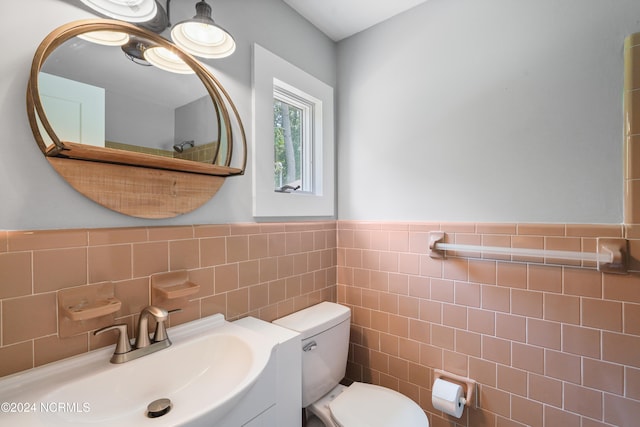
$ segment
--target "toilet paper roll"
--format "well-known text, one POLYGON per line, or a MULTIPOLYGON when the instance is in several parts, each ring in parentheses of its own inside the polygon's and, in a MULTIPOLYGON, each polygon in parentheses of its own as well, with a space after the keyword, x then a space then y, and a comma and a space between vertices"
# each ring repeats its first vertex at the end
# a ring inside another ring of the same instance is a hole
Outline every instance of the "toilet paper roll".
POLYGON ((465 401, 463 388, 459 385, 438 378, 434 383, 432 391, 432 404, 434 408, 457 418, 461 417, 464 409, 465 401))

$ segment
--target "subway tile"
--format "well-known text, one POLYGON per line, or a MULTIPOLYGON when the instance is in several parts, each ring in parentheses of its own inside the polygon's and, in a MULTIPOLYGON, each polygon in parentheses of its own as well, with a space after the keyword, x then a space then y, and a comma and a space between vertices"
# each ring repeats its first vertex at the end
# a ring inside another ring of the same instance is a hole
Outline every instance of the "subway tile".
POLYGON ((527 396, 527 375, 526 371, 521 370, 502 365, 497 365, 497 387, 501 390, 514 394, 525 397, 527 396))
POLYGON ((571 268, 565 268, 563 277, 564 281, 564 294, 571 295, 598 298, 602 298, 602 273, 597 271, 585 269, 571 268))
POLYGON ((88 277, 89 283, 95 283, 105 281, 115 281, 128 279, 132 277, 131 260, 131 245, 115 245, 111 246, 97 246, 88 248, 88 277))
POLYGON ((603 297, 607 299, 626 302, 640 303, 640 292, 638 292, 638 278, 634 275, 627 275, 607 274, 603 276, 603 297))
POLYGON ((580 299, 577 297, 545 293, 544 296, 544 319, 554 321, 575 324, 580 324, 580 299))
MULTIPOLYGON (((261 232, 261 224, 251 223, 237 223, 229 225, 229 229, 230 235, 245 235, 256 234, 261 232)), ((297 229, 304 229, 307 225, 304 223, 285 223, 285 230, 289 230, 290 227, 294 227, 297 229)))
POLYGON ((420 255, 416 254, 400 253, 398 259, 398 271, 401 273, 416 275, 420 274, 420 255))
POLYGON ((508 314, 496 313, 496 335, 497 337, 519 342, 526 343, 526 318, 520 316, 516 316, 508 314))
POLYGON ((86 333, 68 338, 60 338, 56 335, 40 338, 34 340, 34 366, 39 366, 66 358, 80 354, 88 351, 88 341, 86 333))
POLYGON ((528 271, 528 289, 531 290, 548 292, 561 293, 562 291, 562 268, 560 267, 537 265, 530 265, 528 271))
POLYGON ((563 399, 563 382, 555 379, 546 377, 542 375, 538 375, 533 373, 528 373, 528 398, 538 401, 547 405, 551 405, 562 409, 563 399))
POLYGON ((278 278, 285 278, 293 275, 294 271, 294 257, 291 255, 284 256, 279 256, 277 259, 277 264, 278 278))
POLYGON ((194 238, 194 227, 190 226, 168 226, 166 227, 152 227, 148 229, 148 237, 150 241, 167 241, 185 239, 190 239, 194 238))
POLYGON ((380 293, 380 310, 384 312, 394 314, 398 314, 398 295, 385 293, 380 293))
MULTIPOLYGON (((582 242, 580 238, 572 237, 545 237, 545 249, 553 251, 561 251, 580 252, 582 249, 582 242)), ((550 258, 546 258, 545 262, 549 264, 572 265, 580 265, 580 261, 575 261, 550 258)))
POLYGON ((482 342, 481 335, 476 333, 459 330, 455 330, 455 351, 467 355, 477 357, 481 357, 482 353, 482 342))
POLYGON ((23 341, 57 333, 57 312, 56 293, 51 293, 41 294, 9 299, 2 301, 2 330, 3 345, 9 345, 23 341))
POLYGON ((425 321, 433 323, 439 324, 443 323, 443 305, 445 304, 436 301, 426 300, 419 300, 419 319, 425 321))
POLYGON ((87 247, 88 239, 86 230, 44 230, 40 231, 7 231, 8 251, 13 252, 22 251, 53 249, 77 247, 87 247))
POLYGON ((478 284, 462 282, 455 282, 454 287, 454 296, 455 304, 460 305, 479 308, 481 299, 480 294, 480 285, 478 284))
POLYGON ((196 239, 189 239, 185 240, 169 241, 169 267, 171 271, 186 269, 200 268, 200 264, 199 241, 196 239))
MULTIPOLYGON (((581 427, 581 419, 578 415, 574 414, 549 406, 545 406, 544 411, 544 425, 547 426, 578 427, 581 427)), ((587 427, 584 423, 582 427, 587 427)))
POLYGON ((471 331, 487 335, 495 335, 495 313, 491 311, 469 308, 467 313, 468 317, 468 329, 471 331))
POLYGON ((583 358, 583 385, 591 388, 620 395, 624 395, 624 367, 621 365, 610 363, 588 358, 583 358))
POLYGON ((148 233, 146 228, 110 228, 106 229, 94 229, 88 230, 88 245, 92 246, 103 245, 113 245, 118 244, 143 242, 147 241, 148 233))
POLYGON ((617 426, 632 426, 637 425, 637 423, 640 418, 640 401, 633 400, 605 393, 604 396, 604 421, 617 426))
POLYGON ((3 230, 0 230, 0 253, 3 253, 8 251, 8 232, 3 230))
POLYGON ((464 377, 468 377, 468 358, 466 355, 452 351, 444 350, 443 355, 443 370, 450 373, 464 377))
POLYGON ((511 312, 514 314, 541 319, 543 316, 543 293, 517 289, 511 289, 511 312))
POLYGON ((34 367, 33 352, 33 341, 27 341, 16 344, 0 347, 0 360, 3 360, 0 364, 0 376, 8 375, 29 369, 34 367))
POLYGON ((621 238, 623 235, 623 227, 620 225, 592 224, 566 224, 566 235, 570 237, 614 238, 621 238))
POLYGON ((430 326, 429 323, 414 319, 409 319, 409 337, 410 339, 424 343, 429 343, 431 338, 430 326))
POLYGON ((437 278, 443 278, 443 266, 445 261, 438 259, 434 259, 427 255, 420 255, 420 274, 421 276, 437 278))
POLYGON ((398 272, 399 254, 391 252, 380 252, 380 270, 384 272, 398 272))
MULTIPOLYGON (((240 287, 245 287, 253 285, 258 284, 260 280, 260 264, 259 260, 252 260, 238 263, 238 282, 240 287)), ((298 285, 298 292, 294 296, 299 295, 299 282, 298 285)), ((295 276, 299 281, 300 277, 295 276)))
POLYGON ((478 393, 479 407, 487 410, 498 415, 501 415, 509 419, 511 415, 511 395, 504 391, 494 388, 486 386, 480 386, 478 393))
POLYGON ((482 308, 488 310, 503 312, 510 312, 510 300, 511 290, 508 288, 490 285, 481 285, 481 292, 482 308))
POLYGON ((450 258, 443 262, 443 278, 452 280, 463 281, 468 281, 468 260, 461 258, 450 258))
POLYGON ((604 331, 602 339, 602 359, 605 361, 623 364, 638 368, 640 365, 640 337, 627 335, 604 331))
POLYGON ((577 384, 581 384, 581 357, 550 350, 545 350, 545 375, 554 378, 577 384))
POLYGON ((497 364, 477 357, 469 357, 469 377, 474 379, 479 384, 490 386, 495 388, 497 384, 497 364))
POLYGON ((443 365, 443 349, 435 346, 425 344, 421 344, 420 349, 420 364, 429 367, 433 369, 442 369, 443 365))
POLYGON ((215 237, 213 238, 207 238, 199 239, 200 249, 200 263, 201 267, 214 266, 227 263, 226 250, 226 238, 222 237, 215 237))
POLYGON ((496 284, 496 269, 497 269, 495 261, 481 260, 469 260, 469 282, 475 283, 488 284, 492 285, 496 284))
POLYGON ((133 277, 138 277, 149 276, 155 273, 165 272, 169 270, 169 247, 167 242, 151 242, 149 243, 141 243, 133 244, 132 249, 132 261, 133 277))
POLYGON ((562 224, 518 224, 518 235, 550 236, 564 236, 565 232, 566 226, 562 224))
POLYGON ((601 353, 600 342, 601 335, 599 330, 563 324, 562 327, 562 348, 563 352, 595 358, 599 358, 601 353))
MULTIPOLYGON (((418 371, 423 370, 429 371, 427 367, 423 367, 419 365, 420 359, 420 344, 417 342, 404 337, 400 337, 398 342, 399 350, 399 357, 415 363, 409 365, 415 365, 414 370, 418 371)), ((424 382, 423 385, 427 385, 427 382, 424 382)), ((421 384, 421 382, 414 382, 418 384, 421 384)))
POLYGON ((527 343, 550 349, 561 350, 561 324, 559 323, 535 319, 529 318, 527 321, 527 343))
POLYGON ((41 293, 54 291, 65 288, 82 285, 87 283, 87 252, 86 248, 72 248, 70 249, 50 250, 33 252, 34 293, 41 293))
POLYGON ((140 278, 131 280, 123 281, 114 284, 114 296, 119 299, 122 303, 120 310, 116 313, 116 317, 121 317, 140 313, 146 306, 150 305, 151 302, 149 298, 150 292, 149 278, 140 278))
POLYGON ((407 295, 409 294, 409 276, 404 274, 389 274, 389 291, 394 294, 407 295))
POLYGON ((13 253, 0 253, 0 299, 16 297, 28 295, 32 293, 32 256, 31 252, 17 252, 13 253))
POLYGON ((621 332, 623 319, 623 305, 619 302, 596 299, 582 298, 582 324, 585 326, 612 331, 621 332))
POLYGON ((486 336, 482 336, 482 352, 483 358, 492 361, 506 365, 509 365, 511 361, 511 343, 507 340, 486 336))
POLYGON ((501 234, 512 235, 516 234, 517 228, 517 224, 503 223, 477 223, 476 226, 476 232, 480 234, 501 234))
POLYGON ((442 304, 442 323, 443 325, 459 329, 466 330, 467 326, 467 309, 463 306, 448 304, 442 304))
POLYGON ((516 288, 526 289, 527 285, 527 264, 514 263, 498 262, 497 265, 497 285, 502 286, 516 288))
MULTIPOLYGON (((624 395, 629 398, 640 400, 640 369, 637 369, 629 367, 624 367, 624 395)), ((601 389, 607 391, 606 387, 601 389)), ((621 369, 623 367, 618 367, 621 369)))
POLYGON ((413 297, 430 298, 431 294, 431 290, 430 281, 428 278, 422 277, 410 276, 408 279, 408 294, 413 297))
POLYGON ((626 304, 625 302, 623 311, 624 313, 623 323, 624 325, 624 333, 636 335, 640 335, 640 304, 626 304))
POLYGON ((531 427, 543 427, 543 405, 525 398, 514 395, 511 396, 511 418, 524 424, 531 427))
MULTIPOLYGON (((198 225, 194 226, 194 237, 199 238, 207 238, 222 237, 230 235, 230 226, 226 224, 216 224, 212 225, 198 225)), ((264 226, 267 230, 264 231, 266 234, 270 228, 272 224, 262 224, 261 227, 264 226)), ((278 228, 281 225, 277 224, 278 228)))
POLYGON ((442 302, 454 303, 454 282, 450 280, 432 279, 431 278, 430 287, 431 294, 430 292, 431 299, 442 302))
POLYGON ((545 363, 544 349, 540 347, 534 346, 514 342, 512 343, 511 366, 533 373, 544 374, 544 361, 545 363))

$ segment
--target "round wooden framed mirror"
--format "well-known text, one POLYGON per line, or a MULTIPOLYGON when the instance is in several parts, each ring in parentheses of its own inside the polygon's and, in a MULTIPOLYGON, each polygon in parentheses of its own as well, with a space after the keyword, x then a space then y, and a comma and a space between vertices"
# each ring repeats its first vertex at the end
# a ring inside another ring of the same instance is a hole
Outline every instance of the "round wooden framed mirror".
POLYGON ((159 35, 125 22, 100 19, 70 22, 51 32, 42 42, 34 55, 27 91, 27 111, 31 127, 38 146, 51 164, 76 190, 104 206, 128 215, 146 218, 167 218, 188 212, 200 206, 214 196, 226 177, 242 175, 246 169, 247 149, 245 131, 237 110, 228 94, 208 68, 159 35), (159 48, 170 54, 170 60, 179 65, 179 73, 171 72, 151 61, 146 54, 159 48), (239 161, 233 161, 234 139, 243 152, 239 161), (96 43, 95 38, 105 36, 110 39, 113 35, 118 42, 96 43))

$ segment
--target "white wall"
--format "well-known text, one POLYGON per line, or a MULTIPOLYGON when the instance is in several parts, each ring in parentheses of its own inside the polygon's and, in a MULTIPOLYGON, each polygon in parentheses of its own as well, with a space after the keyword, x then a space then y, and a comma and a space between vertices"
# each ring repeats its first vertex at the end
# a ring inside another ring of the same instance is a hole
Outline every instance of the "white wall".
MULTIPOLYGON (((25 2, 0 1, 0 15, 3 24, 0 28, 0 41, 5 49, 0 64, 0 187, 0 229, 41 229, 218 223, 251 221, 251 170, 245 176, 228 179, 218 194, 202 207, 191 213, 169 220, 144 220, 128 217, 108 210, 85 198, 70 187, 49 165, 37 146, 31 132, 25 110, 25 93, 31 62, 36 48, 43 38, 55 28, 69 21, 96 17, 81 7, 77 0, 29 0, 27 7, 25 2)), ((206 60, 207 64, 217 69, 217 75, 237 105, 250 141, 251 135, 251 44, 257 42, 332 86, 336 84, 335 44, 287 6, 280 0, 215 0, 209 3, 213 6, 214 19, 233 34, 238 46, 233 56, 220 60, 206 60)), ((195 0, 173 0, 171 15, 173 23, 195 15, 195 0)))
POLYGON ((627 34, 640 31, 640 3, 636 0, 547 0, 525 1, 501 0, 431 0, 393 19, 338 44, 338 210, 340 219, 449 221, 621 223, 622 219, 622 125, 623 41, 627 34))

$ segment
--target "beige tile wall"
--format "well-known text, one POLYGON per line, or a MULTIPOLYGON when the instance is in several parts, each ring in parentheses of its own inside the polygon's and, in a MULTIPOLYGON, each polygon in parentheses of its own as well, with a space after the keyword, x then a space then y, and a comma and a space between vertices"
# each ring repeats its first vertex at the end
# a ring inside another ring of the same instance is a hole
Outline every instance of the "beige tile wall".
POLYGON ((487 259, 461 258, 433 259, 428 256, 428 232, 443 230, 450 242, 594 252, 596 237, 622 237, 624 226, 569 225, 378 223, 338 221, 338 301, 351 307, 353 313, 350 355, 348 370, 350 378, 386 386, 412 397, 428 412, 432 427, 449 426, 605 426, 635 426, 640 418, 640 276, 603 274, 592 267, 555 265, 487 259), (475 379, 478 383, 478 408, 466 411, 460 420, 446 416, 431 407, 431 389, 434 368, 475 379))
POLYGON ((127 322, 133 332, 137 313, 150 302, 150 274, 187 269, 192 282, 202 287, 183 312, 171 314, 170 322, 175 325, 217 313, 223 313, 230 320, 249 315, 269 321, 324 300, 335 301, 336 255, 336 238, 335 221, 309 223, 254 224, 112 229, 43 231, 0 231, 0 376, 17 372, 114 343, 115 336, 83 334, 69 338, 58 338, 57 309, 57 290, 106 281, 115 281, 115 294, 123 303, 120 312, 116 313, 118 321, 127 322))

